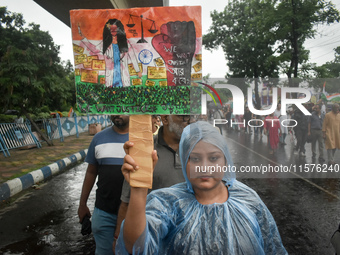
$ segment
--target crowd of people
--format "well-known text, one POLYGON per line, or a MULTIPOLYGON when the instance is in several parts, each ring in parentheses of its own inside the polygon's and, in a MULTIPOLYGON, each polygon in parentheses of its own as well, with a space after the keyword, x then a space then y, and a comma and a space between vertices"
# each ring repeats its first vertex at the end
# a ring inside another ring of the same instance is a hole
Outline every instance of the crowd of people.
POLYGON ((277 149, 279 145, 286 145, 286 141, 288 134, 292 134, 295 139, 295 149, 301 157, 306 157, 306 143, 311 143, 312 151, 312 160, 318 159, 319 163, 325 162, 324 147, 327 151, 327 160, 329 165, 335 165, 334 158, 336 149, 340 149, 340 139, 339 135, 340 129, 340 122, 339 105, 335 103, 331 107, 327 112, 326 107, 324 103, 313 104, 311 103, 303 105, 312 115, 305 115, 299 108, 294 105, 288 109, 284 115, 281 111, 281 103, 279 102, 275 111, 267 116, 256 115, 250 112, 249 108, 245 105, 244 115, 233 115, 230 105, 220 109, 214 109, 210 114, 211 119, 225 119, 226 123, 217 125, 222 132, 222 126, 227 130, 247 133, 261 136, 266 135, 268 139, 269 154, 273 154, 277 149), (317 145, 318 147, 318 158, 317 155, 317 145))
POLYGON ((331 111, 323 114, 321 105, 315 105, 309 109, 313 114, 307 117, 298 108, 292 109, 285 115, 281 115, 281 107, 279 103, 275 112, 266 116, 254 116, 245 106, 245 114, 234 116, 231 108, 220 109, 213 114, 213 118, 230 120, 235 119, 237 125, 218 129, 209 123, 205 116, 175 115, 152 116, 152 124, 155 150, 152 155, 154 163, 152 190, 129 186, 129 175, 131 171, 139 171, 138 162, 128 153, 134 142, 128 141, 129 117, 122 115, 112 115, 113 125, 95 135, 90 145, 86 159, 88 166, 83 185, 78 212, 80 223, 86 216, 91 217, 93 234, 96 244, 96 254, 287 254, 280 237, 274 218, 254 190, 236 180, 235 175, 228 171, 211 175, 196 173, 197 167, 218 166, 233 167, 233 162, 221 130, 233 130, 260 136, 267 135, 269 152, 274 154, 280 143, 284 146, 288 132, 294 132, 297 141, 296 149, 301 157, 305 156, 305 142, 311 141, 313 158, 319 157, 319 163, 324 161, 324 145, 327 151, 328 164, 335 164, 334 157, 336 149, 340 149, 340 122, 339 105, 333 104, 331 111), (87 199, 97 179, 97 185, 95 207, 92 214, 87 205, 87 199), (293 127, 287 128, 281 124, 289 119, 297 124, 293 127), (248 125, 241 125, 250 121, 254 122, 255 128, 248 125), (318 143, 318 154, 316 149, 318 143))

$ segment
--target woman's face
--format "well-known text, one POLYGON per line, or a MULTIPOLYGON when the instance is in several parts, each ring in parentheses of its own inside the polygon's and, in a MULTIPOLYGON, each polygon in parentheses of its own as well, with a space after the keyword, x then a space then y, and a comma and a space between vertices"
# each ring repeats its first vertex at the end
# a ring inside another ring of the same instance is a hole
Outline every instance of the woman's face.
POLYGON ((213 189, 219 185, 224 175, 223 170, 226 170, 226 162, 225 157, 222 151, 217 147, 209 143, 201 141, 196 144, 196 145, 190 154, 186 169, 189 180, 194 190, 196 189, 205 190, 207 191, 213 189))
POLYGON ((109 28, 112 36, 117 36, 117 32, 118 28, 117 25, 113 24, 114 25, 110 25, 109 28))

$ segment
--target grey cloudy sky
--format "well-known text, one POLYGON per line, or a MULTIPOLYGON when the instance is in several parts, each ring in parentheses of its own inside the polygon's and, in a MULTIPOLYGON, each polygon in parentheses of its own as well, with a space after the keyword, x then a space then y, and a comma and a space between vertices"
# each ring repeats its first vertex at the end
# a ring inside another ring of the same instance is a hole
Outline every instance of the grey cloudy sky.
MULTIPOLYGON (((64 60, 70 59, 73 63, 72 41, 70 28, 42 8, 32 0, 0 0, 0 6, 7 6, 9 11, 13 12, 22 13, 27 23, 33 22, 40 25, 42 30, 49 31, 55 42, 57 44, 61 46, 61 59, 64 60)), ((329 26, 319 26, 317 36, 313 39, 308 40, 305 45, 311 52, 311 57, 310 61, 319 65, 323 64, 334 59, 334 48, 340 45, 340 24, 337 23, 329 26)), ((190 5, 202 5, 202 19, 203 33, 206 33, 211 24, 210 12, 213 10, 222 11, 227 2, 228 1, 214 0, 207 1, 205 0, 170 0, 170 5, 175 6, 190 5)), ((224 76, 227 70, 226 63, 223 52, 221 49, 211 52, 203 49, 203 75, 209 74, 213 77, 219 78, 224 76)), ((340 9, 340 0, 333 0, 332 2, 340 9)))

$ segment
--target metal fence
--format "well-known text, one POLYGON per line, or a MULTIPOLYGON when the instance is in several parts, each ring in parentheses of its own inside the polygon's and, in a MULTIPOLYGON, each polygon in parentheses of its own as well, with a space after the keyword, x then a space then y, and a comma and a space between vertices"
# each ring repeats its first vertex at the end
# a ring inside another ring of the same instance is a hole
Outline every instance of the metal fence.
POLYGON ((74 117, 61 117, 60 118, 58 114, 57 117, 53 119, 45 119, 42 121, 43 125, 43 130, 49 139, 60 139, 62 142, 64 138, 71 135, 75 135, 79 138, 79 133, 87 132, 89 129, 89 125, 97 123, 97 124, 101 124, 103 128, 111 125, 110 115, 96 115, 78 116, 74 115, 74 117))
POLYGON ((22 147, 27 146, 31 146, 33 145, 38 147, 40 149, 41 145, 37 138, 32 133, 30 125, 27 123, 3 123, 1 124, 0 125, 0 151, 4 152, 5 157, 10 156, 10 154, 9 149, 13 149, 22 147))
MULTIPOLYGON (((79 133, 88 132, 90 124, 101 124, 102 128, 104 128, 111 125, 110 115, 89 115, 85 116, 61 117, 57 114, 57 118, 38 120, 37 124, 40 130, 50 139, 60 139, 60 141, 64 141, 64 137, 75 135, 79 138, 79 133)), ((5 157, 11 156, 9 150, 27 146, 35 146, 40 148, 42 140, 39 140, 33 133, 31 129, 31 125, 28 120, 26 123, 0 123, 0 152, 3 152, 5 157)))

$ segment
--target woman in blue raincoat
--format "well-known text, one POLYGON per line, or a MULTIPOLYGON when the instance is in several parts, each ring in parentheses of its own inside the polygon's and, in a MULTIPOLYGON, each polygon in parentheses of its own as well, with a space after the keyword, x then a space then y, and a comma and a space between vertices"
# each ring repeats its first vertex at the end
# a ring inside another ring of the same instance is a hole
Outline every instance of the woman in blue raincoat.
MULTIPOLYGON (((177 184, 171 187, 153 191, 147 197, 147 189, 131 187, 131 197, 125 220, 122 225, 116 248, 116 254, 196 254, 244 254, 249 255, 272 254, 278 255, 287 253, 282 243, 276 224, 270 212, 254 190, 235 180, 235 169, 224 138, 220 134, 217 129, 206 122, 197 122, 185 127, 181 138, 179 152, 186 183, 177 184)), ((129 181, 129 172, 138 170, 138 165, 130 155, 126 155, 122 169, 125 178, 129 181)), ((126 142, 125 147, 126 153, 133 143, 126 142)), ((157 155, 154 150, 153 155, 154 162, 157 162, 157 155)))

